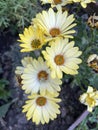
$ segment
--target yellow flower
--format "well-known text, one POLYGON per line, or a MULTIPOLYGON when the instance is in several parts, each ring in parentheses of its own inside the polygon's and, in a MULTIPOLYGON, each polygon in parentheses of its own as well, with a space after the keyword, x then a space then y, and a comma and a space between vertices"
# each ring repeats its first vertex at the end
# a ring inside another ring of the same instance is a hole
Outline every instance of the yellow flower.
POLYGON ((47 93, 46 95, 42 94, 34 94, 30 96, 27 97, 30 99, 26 101, 26 103, 23 107, 23 112, 26 112, 27 121, 28 120, 32 119, 32 122, 35 122, 37 124, 41 123, 42 124, 49 123, 49 120, 54 120, 57 116, 57 114, 60 114, 60 109, 59 111, 60 106, 58 104, 61 100, 58 98, 54 96, 56 95, 51 95, 47 93))
POLYGON ((70 3, 72 3, 72 0, 39 0, 43 3, 41 4, 47 4, 47 3, 51 4, 52 7, 59 6, 64 6, 70 3))
POLYGON ((59 38, 63 37, 68 38, 73 38, 72 34, 75 33, 75 30, 71 29, 75 26, 77 25, 74 23, 73 23, 75 19, 73 15, 69 15, 68 17, 68 13, 67 11, 63 12, 62 13, 62 9, 60 6, 57 12, 53 12, 55 11, 51 8, 47 11, 41 11, 43 12, 38 14, 37 13, 36 18, 32 19, 34 25, 35 24, 37 26, 38 26, 43 30, 44 30, 46 36, 46 40, 48 41, 56 39, 59 37, 59 38))
POLYGON ((98 72, 98 55, 96 54, 91 54, 88 59, 87 61, 88 65, 89 66, 94 70, 97 72, 98 72))
POLYGON ((95 2, 95 0, 81 0, 80 3, 83 8, 86 8, 88 6, 86 5, 92 2, 95 2))
POLYGON ((24 69, 28 64, 32 63, 33 59, 32 57, 25 57, 21 60, 22 66, 17 66, 15 71, 16 77, 17 80, 20 86, 21 86, 22 79, 21 78, 22 73, 23 75, 24 69))
POLYGON ((86 5, 92 2, 95 2, 95 0, 73 0, 73 2, 79 2, 83 8, 86 8, 88 6, 86 5))
POLYGON ((81 96, 80 94, 80 99, 79 97, 80 102, 86 105, 87 105, 87 110, 90 112, 92 112, 93 108, 98 105, 98 91, 93 89, 91 86, 88 86, 88 88, 87 92, 82 94, 81 96))
POLYGON ((47 47, 46 50, 47 51, 42 51, 43 54, 45 59, 46 59, 47 63, 47 64, 50 68, 51 70, 51 74, 52 78, 59 77, 57 78, 62 78, 62 72, 65 72, 63 73, 74 75, 78 73, 77 69, 79 68, 78 64, 80 64, 82 62, 81 59, 77 58, 81 55, 82 52, 78 50, 80 49, 78 47, 74 47, 74 41, 70 42, 69 43, 67 39, 58 39, 54 42, 51 42, 51 47, 47 47))
POLYGON ((50 74, 50 70, 46 64, 40 56, 38 59, 39 60, 34 59, 31 64, 30 64, 25 68, 22 76, 20 77, 24 80, 22 80, 22 85, 23 83, 22 89, 25 90, 26 93, 36 93, 40 91, 41 92, 45 93, 46 91, 50 91, 52 93, 56 93, 56 92, 61 90, 60 86, 58 85, 61 85, 62 81, 59 79, 58 78, 52 79, 50 74))
POLYGON ((96 14, 95 16, 95 12, 93 15, 88 18, 88 22, 87 22, 90 27, 93 27, 98 28, 98 16, 96 14))
POLYGON ((73 0, 73 2, 80 2, 82 0, 73 0))
POLYGON ((44 37, 44 33, 43 32, 39 27, 29 26, 30 27, 26 28, 25 27, 24 34, 19 34, 20 40, 17 40, 21 42, 20 47, 22 47, 21 52, 28 52, 40 49, 41 47, 42 49, 42 47, 45 43, 44 37))
POLYGON ((25 57, 21 60, 22 66, 17 66, 15 72, 16 75, 20 75, 23 74, 24 70, 24 69, 27 65, 32 63, 33 62, 33 58, 31 57, 25 57))

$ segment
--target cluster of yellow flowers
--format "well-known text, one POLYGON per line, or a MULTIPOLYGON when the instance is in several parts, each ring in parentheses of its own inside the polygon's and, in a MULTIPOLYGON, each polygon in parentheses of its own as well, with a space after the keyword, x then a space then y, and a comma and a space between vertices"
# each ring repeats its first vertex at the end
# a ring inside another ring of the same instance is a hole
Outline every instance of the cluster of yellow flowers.
POLYGON ((53 7, 57 6, 55 7, 60 6, 64 6, 68 4, 76 3, 80 3, 83 8, 86 8, 88 6, 86 5, 92 2, 95 2, 95 0, 39 0, 43 3, 42 4, 50 3, 52 7, 53 7))
MULTIPOLYGON (((60 85, 62 84, 63 73, 73 75, 78 74, 79 65, 82 61, 79 57, 82 53, 79 49, 79 48, 74 46, 75 42, 71 40, 73 38, 72 33, 73 35, 76 31, 72 28, 76 26, 74 22, 75 19, 73 14, 69 16, 67 11, 62 12, 62 7, 58 7, 56 12, 51 8, 47 11, 41 11, 43 12, 37 14, 36 17, 32 19, 31 25, 27 28, 24 29, 24 33, 23 34, 19 34, 20 39, 17 41, 21 42, 20 46, 21 48, 21 52, 35 52, 36 54, 36 50, 40 50, 40 56, 38 56, 38 58, 27 56, 29 57, 24 57, 21 62, 22 62, 22 66, 17 67, 15 72, 20 84, 21 84, 22 88, 28 96, 28 99, 23 107, 23 112, 26 112, 26 116, 28 120, 33 119, 31 120, 37 124, 42 123, 42 124, 50 122, 48 121, 50 120, 54 120, 60 112, 59 108, 60 108, 59 104, 58 103, 62 100, 58 97, 61 89, 60 85)), ((61 2, 58 0, 53 1, 56 2, 61 2)), ((43 2, 48 2, 44 0, 43 2)), ((96 102, 95 104, 91 106, 95 106, 96 102)), ((86 95, 85 100, 87 97, 86 95)))

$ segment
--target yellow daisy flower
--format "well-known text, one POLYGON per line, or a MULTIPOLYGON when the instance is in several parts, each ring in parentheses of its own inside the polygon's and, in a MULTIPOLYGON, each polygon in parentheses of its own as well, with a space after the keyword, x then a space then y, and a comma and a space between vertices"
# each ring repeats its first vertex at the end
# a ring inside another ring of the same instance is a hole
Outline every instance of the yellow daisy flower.
POLYGON ((88 66, 89 66, 94 70, 97 72, 98 72, 98 55, 96 54, 92 54, 88 57, 87 64, 88 62, 88 66))
POLYGON ((88 6, 86 5, 92 2, 95 2, 95 0, 81 0, 80 3, 83 8, 86 8, 88 6))
POLYGON ((20 86, 21 86, 22 79, 21 78, 22 73, 23 75, 24 69, 27 65, 32 63, 33 59, 32 57, 25 57, 21 60, 22 66, 17 66, 15 71, 16 77, 17 80, 20 86))
POLYGON ((24 71, 24 69, 27 65, 32 63, 33 62, 33 58, 31 57, 25 57, 21 60, 22 66, 17 66, 15 72, 16 75, 21 75, 24 71))
POLYGON ((46 59, 47 63, 47 64, 51 69, 51 74, 52 78, 59 77, 57 78, 62 78, 62 72, 65 72, 63 73, 74 75, 78 73, 77 69, 79 68, 78 64, 80 64, 82 62, 81 59, 77 58, 81 55, 82 52, 78 50, 80 49, 78 47, 74 47, 74 41, 68 43, 68 40, 64 39, 57 39, 56 41, 51 43, 51 47, 47 47, 46 50, 47 51, 42 51, 43 54, 45 59, 46 59))
POLYGON ((98 16, 96 15, 95 14, 95 13, 89 17, 87 22, 90 27, 93 27, 98 28, 98 16))
POLYGON ((70 3, 72 3, 72 0, 39 0, 43 3, 41 4, 47 4, 47 3, 51 4, 52 7, 59 6, 64 6, 70 3))
POLYGON ((57 104, 62 100, 54 96, 47 93, 46 95, 42 94, 34 94, 30 96, 28 96, 28 99, 30 100, 27 100, 25 105, 23 107, 23 111, 21 112, 26 112, 27 121, 28 120, 32 119, 32 122, 35 122, 37 124, 41 123, 42 124, 49 123, 49 120, 55 120, 53 119, 57 118, 57 114, 60 114, 60 109, 59 111, 60 106, 57 104))
POLYGON ((98 60, 98 55, 96 54, 91 54, 88 58, 87 63, 88 61, 88 64, 94 60, 96 60, 94 59, 98 60))
POLYGON ((45 43, 44 33, 43 32, 39 27, 29 26, 30 27, 26 28, 25 27, 24 34, 19 34, 20 40, 17 41, 21 42, 20 47, 22 47, 21 52, 28 52, 40 49, 41 47, 42 49, 42 47, 45 43))
POLYGON ((48 67, 41 57, 39 57, 38 60, 34 59, 32 63, 33 64, 28 65, 25 69, 23 75, 21 76, 23 80, 22 81, 22 85, 23 83, 22 89, 25 90, 26 93, 36 93, 40 91, 44 93, 47 91, 51 91, 49 92, 54 93, 61 90, 60 86, 58 85, 61 85, 62 81, 57 78, 53 79, 51 78, 50 71, 48 67))
POLYGON ((80 2, 82 0, 71 0, 74 2, 80 2))
POLYGON ((32 19, 33 23, 34 24, 38 26, 43 30, 44 30, 46 36, 46 40, 48 41, 56 39, 59 37, 72 38, 73 38, 72 34, 75 33, 75 30, 71 29, 75 26, 77 25, 74 23, 73 23, 75 19, 73 14, 68 16, 68 12, 67 11, 63 12, 62 13, 62 9, 60 6, 57 12, 53 12, 55 11, 51 8, 47 11, 41 11, 43 12, 38 14, 37 13, 36 18, 32 19))
POLYGON ((93 112, 92 111, 95 106, 98 106, 98 91, 93 89, 91 86, 88 86, 88 88, 87 92, 82 94, 81 96, 80 94, 80 99, 79 97, 80 102, 86 105, 87 105, 87 109, 89 112, 93 112))

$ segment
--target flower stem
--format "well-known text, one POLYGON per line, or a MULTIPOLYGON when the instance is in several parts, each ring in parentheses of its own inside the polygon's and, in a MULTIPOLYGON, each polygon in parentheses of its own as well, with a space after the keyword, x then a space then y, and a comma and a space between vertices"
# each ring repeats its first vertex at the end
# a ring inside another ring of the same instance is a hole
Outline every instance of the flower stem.
POLYGON ((89 113, 86 109, 79 118, 67 129, 69 130, 73 130, 86 118, 89 113))

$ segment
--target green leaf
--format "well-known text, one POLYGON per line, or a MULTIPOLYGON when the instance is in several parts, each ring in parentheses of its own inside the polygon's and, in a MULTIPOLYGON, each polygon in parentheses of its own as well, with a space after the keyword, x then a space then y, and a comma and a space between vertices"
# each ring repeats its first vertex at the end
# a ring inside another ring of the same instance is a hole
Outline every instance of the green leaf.
POLYGON ((4 88, 0 88, 0 99, 2 99, 6 101, 7 101, 7 100, 10 96, 11 95, 9 91, 5 90, 4 88))
POLYGON ((0 99, 2 99, 6 101, 7 101, 7 100, 10 96, 10 91, 9 91, 5 88, 7 84, 8 86, 9 82, 7 80, 3 79, 1 79, 0 82, 0 99))
POLYGON ((6 114, 11 104, 12 103, 8 103, 6 104, 1 106, 0 109, 0 118, 5 117, 6 114))
POLYGON ((95 75, 94 73, 90 79, 89 78, 90 84, 91 85, 97 88, 98 90, 98 74, 95 73, 95 75))
POLYGON ((9 84, 9 82, 8 81, 4 79, 0 79, 0 87, 6 87, 4 86, 9 84))

